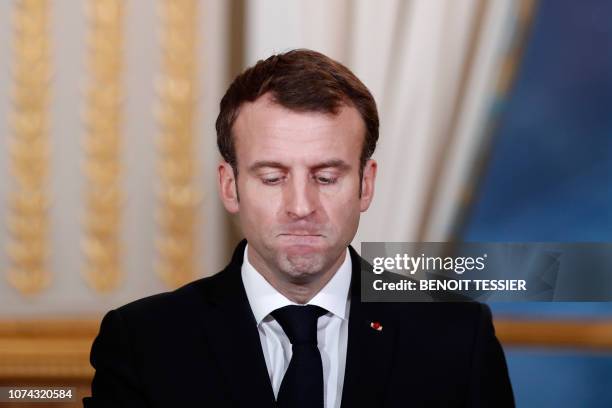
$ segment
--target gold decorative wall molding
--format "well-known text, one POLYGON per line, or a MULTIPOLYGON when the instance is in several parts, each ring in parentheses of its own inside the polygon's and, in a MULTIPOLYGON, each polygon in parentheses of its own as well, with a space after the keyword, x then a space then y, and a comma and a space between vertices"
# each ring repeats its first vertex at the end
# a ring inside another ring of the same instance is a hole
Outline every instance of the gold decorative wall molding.
POLYGON ((89 48, 88 60, 89 84, 86 93, 85 121, 87 130, 84 142, 85 157, 84 170, 86 176, 84 234, 82 247, 86 260, 84 276, 89 285, 99 292, 107 292, 116 288, 122 279, 120 234, 122 201, 123 196, 121 186, 122 98, 123 30, 124 0, 90 0, 87 9, 89 28, 88 44, 89 48))
POLYGON ((11 237, 7 249, 10 265, 7 272, 8 282, 23 294, 29 295, 41 292, 50 284, 52 276, 48 269, 47 260, 49 252, 47 235, 49 226, 48 210, 50 199, 47 189, 49 157, 48 110, 50 71, 50 43, 48 30, 49 8, 47 0, 22 0, 15 2, 13 18, 14 30, 14 59, 13 108, 11 115, 13 134, 9 141, 10 171, 13 182, 13 188, 9 193, 9 201, 8 230, 11 237))
POLYGON ((195 184, 196 170, 198 166, 195 154, 194 118, 196 113, 197 85, 197 30, 198 0, 161 0, 159 11, 162 29, 161 36, 161 75, 156 85, 159 98, 157 116, 161 132, 157 140, 159 185, 158 194, 159 206, 156 216, 160 232, 155 244, 159 255, 156 271, 167 286, 176 287, 193 279, 195 270, 196 232, 195 228, 198 215, 198 208, 201 201, 201 193, 195 184))
POLYGON ((0 321, 0 382, 24 380, 43 379, 49 380, 58 379, 68 379, 86 381, 91 379, 94 371, 89 362, 89 355, 92 343, 99 329, 100 320, 96 318, 78 320, 72 319, 32 320, 10 320, 0 321))
POLYGON ((532 346, 554 348, 571 348, 591 350, 612 350, 612 321, 587 319, 581 320, 524 320, 496 319, 495 326, 497 335, 505 345, 518 347, 525 346, 532 346))

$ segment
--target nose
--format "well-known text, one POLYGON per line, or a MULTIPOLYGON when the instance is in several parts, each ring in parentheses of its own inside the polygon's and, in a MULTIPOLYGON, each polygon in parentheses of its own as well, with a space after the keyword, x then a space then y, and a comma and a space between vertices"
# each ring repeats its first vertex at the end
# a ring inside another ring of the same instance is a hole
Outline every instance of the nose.
POLYGON ((317 187, 313 183, 309 181, 308 177, 294 177, 286 186, 284 193, 284 198, 287 215, 293 219, 302 219, 307 217, 316 211, 318 198, 317 191, 317 187))

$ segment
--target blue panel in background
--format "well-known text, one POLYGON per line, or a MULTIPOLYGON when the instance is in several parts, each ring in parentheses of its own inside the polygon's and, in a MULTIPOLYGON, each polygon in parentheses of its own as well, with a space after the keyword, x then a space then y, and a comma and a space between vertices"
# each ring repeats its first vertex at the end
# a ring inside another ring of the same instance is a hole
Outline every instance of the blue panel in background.
POLYGON ((612 1, 542 0, 540 5, 514 88, 505 104, 494 144, 490 163, 463 238, 469 241, 568 241, 612 241, 612 1))
MULTIPOLYGON (((465 241, 545 242, 612 241, 612 23, 612 1, 543 0, 539 4, 532 31, 513 90, 503 105, 501 119, 494 140, 490 161, 463 235, 465 241)), ((612 303, 573 304, 493 304, 495 314, 530 314, 537 317, 555 316, 612 316, 612 303)))
MULTIPOLYGON (((495 134, 489 163, 478 190, 478 194, 462 236, 465 241, 488 242, 612 242, 612 1, 598 0, 540 0, 531 33, 514 86, 506 101, 501 101, 501 119, 495 134)), ((566 353, 542 349, 511 349, 506 352, 518 407, 612 407, 612 356, 580 352, 566 353)), ((495 315, 534 318, 612 318, 612 303, 499 303, 491 305, 495 315)), ((576 271, 588 279, 588 270, 576 271)))
POLYGON ((515 348, 506 350, 509 370, 512 381, 517 407, 574 407, 607 408, 612 407, 612 393, 610 389, 612 381, 612 354, 579 353, 568 351, 549 351, 538 349, 530 349, 515 348))

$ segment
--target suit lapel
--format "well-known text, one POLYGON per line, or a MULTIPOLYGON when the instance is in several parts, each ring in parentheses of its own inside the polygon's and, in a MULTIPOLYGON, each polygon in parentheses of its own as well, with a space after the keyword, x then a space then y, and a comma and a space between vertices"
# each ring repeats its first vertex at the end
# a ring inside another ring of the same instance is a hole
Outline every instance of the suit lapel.
POLYGON ((349 322, 347 352, 342 400, 341 407, 367 406, 372 408, 383 404, 391 368, 397 332, 395 323, 389 313, 383 313, 382 304, 376 303, 362 303, 360 293, 361 272, 363 259, 349 246, 353 265, 351 287, 351 300, 349 322), (381 330, 377 330, 371 326, 377 323, 382 326, 381 330))
POLYGON ((233 395, 239 406, 274 406, 275 400, 267 369, 255 320, 248 302, 242 281, 240 271, 246 241, 242 241, 235 251, 230 264, 226 269, 214 277, 215 281, 205 295, 210 304, 210 310, 207 316, 207 321, 203 323, 214 355, 218 357, 218 362, 233 391, 233 395))

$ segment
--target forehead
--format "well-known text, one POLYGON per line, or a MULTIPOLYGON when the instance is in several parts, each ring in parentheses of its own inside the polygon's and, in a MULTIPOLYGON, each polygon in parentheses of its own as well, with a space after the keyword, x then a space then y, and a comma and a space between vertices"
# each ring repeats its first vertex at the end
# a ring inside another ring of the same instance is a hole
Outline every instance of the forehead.
POLYGON ((343 159, 348 162, 358 160, 364 140, 365 126, 357 109, 351 106, 341 106, 335 114, 316 112, 299 112, 288 109, 272 101, 270 97, 264 95, 255 101, 242 105, 238 116, 234 124, 233 131, 238 162, 257 160, 311 161, 324 160, 333 157, 343 159))

